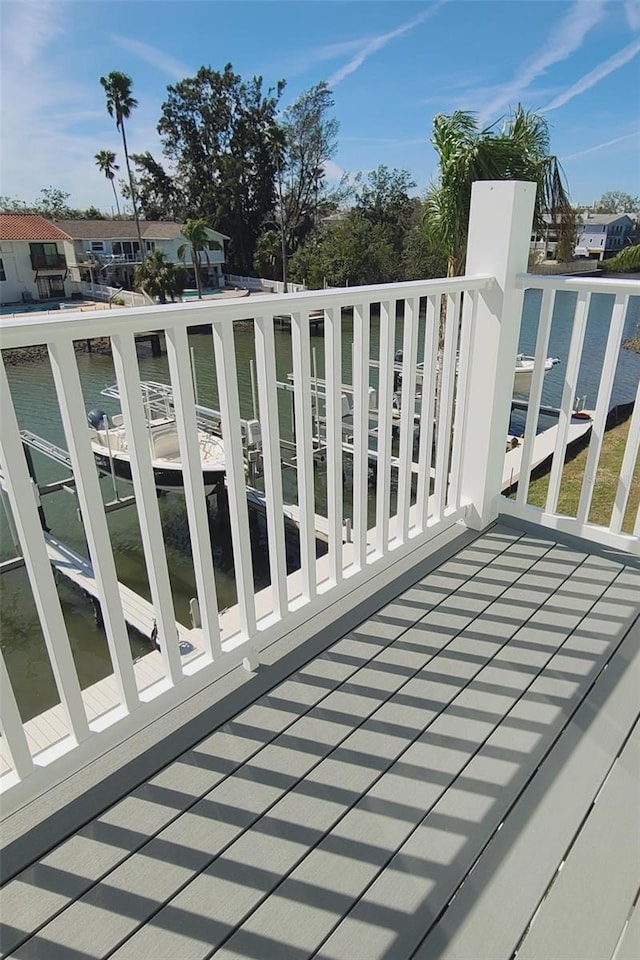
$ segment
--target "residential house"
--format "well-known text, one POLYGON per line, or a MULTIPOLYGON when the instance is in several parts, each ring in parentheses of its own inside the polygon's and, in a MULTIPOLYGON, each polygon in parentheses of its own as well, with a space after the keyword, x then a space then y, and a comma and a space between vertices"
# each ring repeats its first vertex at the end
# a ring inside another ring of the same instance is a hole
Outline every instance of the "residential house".
MULTIPOLYGON (((133 273, 135 266, 141 262, 141 253, 135 222, 131 220, 67 220, 57 222, 58 226, 69 234, 69 242, 66 248, 67 260, 74 280, 87 280, 130 289, 133 285, 133 273)), ((194 280, 190 246, 186 248, 184 260, 179 259, 178 250, 186 242, 179 222, 142 220, 140 224, 140 232, 146 255, 156 249, 164 253, 168 261, 177 265, 184 264, 190 278, 189 282, 194 280)), ((201 255, 202 273, 206 285, 216 287, 223 285, 223 270, 225 259, 224 243, 229 237, 212 229, 207 230, 211 245, 206 256, 201 255)))
POLYGON ((72 239, 65 231, 40 215, 28 213, 1 213, 0 218, 0 300, 3 305, 41 300, 61 299, 71 295, 72 283, 65 251, 72 239))
POLYGON ((530 242, 530 254, 536 254, 538 258, 542 260, 555 259, 558 242, 557 230, 550 214, 543 214, 544 228, 534 229, 532 230, 530 242))
POLYGON ((624 247, 630 245, 633 241, 632 236, 635 230, 635 223, 632 217, 627 213, 604 214, 595 214, 587 212, 579 229, 578 240, 574 252, 576 256, 602 260, 615 255, 624 247))

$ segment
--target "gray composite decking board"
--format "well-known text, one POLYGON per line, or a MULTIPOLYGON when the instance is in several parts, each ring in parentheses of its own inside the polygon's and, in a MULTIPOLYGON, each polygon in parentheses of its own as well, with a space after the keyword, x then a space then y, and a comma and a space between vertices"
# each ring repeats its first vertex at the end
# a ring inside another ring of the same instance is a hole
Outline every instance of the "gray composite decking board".
MULTIPOLYGON (((227 672, 223 667, 215 681, 179 703, 153 722, 111 749, 97 762, 82 766, 69 777, 10 814, 1 816, 2 871, 4 882, 14 877, 147 780, 174 758, 182 755, 302 667, 319 656, 403 592, 478 538, 479 533, 457 522, 434 534, 432 538, 409 554, 401 556, 386 570, 372 568, 370 581, 357 587, 345 597, 326 607, 315 616, 305 616, 305 607, 297 611, 294 617, 295 626, 261 652, 259 672, 249 673, 239 665, 227 672)), ((505 532, 505 539, 519 536, 511 525, 505 532)), ((500 535, 500 523, 485 528, 500 535)))
MULTIPOLYGON (((133 956, 137 949, 144 955, 163 948, 185 956, 196 956, 196 947, 192 936, 188 943, 179 943, 177 906, 184 907, 184 915, 189 917, 189 931, 194 934, 194 911, 200 903, 230 904, 225 917, 220 913, 203 917, 199 926, 203 933, 197 955, 202 955, 216 932, 214 920, 223 920, 228 931, 232 929, 234 922, 241 917, 242 908, 250 905, 246 896, 243 904, 232 903, 230 883, 225 884, 230 869, 237 874, 240 865, 248 866, 247 885, 259 875, 257 857, 263 857, 261 875, 271 888, 279 879, 279 875, 288 867, 294 867, 304 854, 304 849, 291 852, 292 859, 287 863, 282 860, 287 853, 278 842, 275 850, 268 851, 262 841, 263 851, 254 844, 255 852, 247 840, 240 842, 212 865, 200 880, 196 880, 167 908, 167 912, 160 914, 116 956, 133 956), (175 931, 167 943, 168 933, 160 928, 171 924, 175 931), (150 943, 153 927, 157 927, 155 943, 150 943), (268 868, 275 862, 277 869, 275 873, 268 868)), ((427 673, 432 669, 431 688, 422 676, 413 681, 414 695, 410 697, 403 690, 401 703, 397 703, 398 697, 383 709, 389 719, 379 717, 374 732, 386 734, 387 741, 395 726, 400 733, 402 724, 408 727, 413 722, 414 736, 422 730, 430 718, 429 714, 425 715, 427 707, 446 705, 481 667, 480 658, 467 657, 466 662, 460 658, 460 652, 455 650, 443 673, 437 658, 425 668, 427 673), (457 690, 450 681, 457 676, 459 680, 457 690), (412 709, 415 717, 409 716, 412 709)), ((278 819, 279 833, 286 835, 292 829, 290 823, 305 823, 305 812, 313 793, 309 791, 310 784, 306 780, 282 803, 285 813, 278 819), (295 800, 299 801, 297 813, 293 814, 290 809, 295 800)), ((354 778, 354 771, 360 778, 350 796, 345 796, 344 813, 359 799, 359 794, 367 784, 362 782, 362 772, 351 762, 343 773, 330 769, 334 765, 324 764, 327 770, 322 780, 322 786, 331 788, 334 793, 344 786, 345 778, 354 778)), ((312 820, 311 827, 316 827, 315 835, 302 834, 307 845, 319 835, 317 822, 312 820)), ((266 891, 258 889, 250 894, 254 901, 264 897, 266 891)), ((503 625, 508 632, 515 630, 505 617, 503 625)), ((325 814, 331 825, 332 810, 325 814)), ((267 825, 271 835, 274 831, 273 825, 267 825)), ((398 804, 398 811, 402 813, 402 805, 398 804)), ((512 608, 508 603, 503 610, 512 608)), ((501 625, 496 621, 494 629, 501 625)))
MULTIPOLYGON (((537 546, 533 552, 533 556, 531 556, 532 553, 532 548, 530 544, 523 546, 518 550, 523 554, 522 561, 524 563, 531 563, 539 553, 540 551, 549 549, 549 542, 544 542, 546 543, 537 546), (527 554, 530 555, 530 559, 527 560, 527 554)), ((508 566, 512 570, 518 566, 518 557, 513 553, 509 555, 508 566)), ((365 698, 365 706, 368 706, 371 711, 374 707, 369 705, 366 701, 371 699, 370 694, 366 686, 362 686, 358 689, 368 695, 365 698)), ((496 578, 496 583, 501 590, 503 588, 506 572, 501 572, 500 576, 496 578)), ((463 600, 463 596, 460 591, 465 587, 463 582, 463 587, 457 592, 455 602, 458 606, 463 600)), ((394 612, 394 616, 390 618, 393 625, 397 627, 398 621, 398 612, 397 608, 394 612)), ((182 826, 182 823, 179 829, 192 829, 187 818, 182 826)), ((246 782, 242 781, 240 785, 241 791, 240 789, 241 797, 246 790, 246 782)), ((385 677, 384 673, 370 678, 375 682, 380 682, 379 677, 385 677)), ((350 712, 353 712, 354 705, 352 701, 349 705, 350 712)), ((226 816, 228 819, 231 815, 228 809, 224 811, 226 816)), ((286 782, 280 785, 284 790, 288 785, 286 782)), ((486 604, 488 601, 485 587, 485 596, 484 603, 486 604)), ((458 570, 460 570, 460 560, 455 565, 458 570)), ((168 872, 165 879, 168 883, 170 879, 168 872)), ((161 838, 163 841, 167 839, 165 833, 161 838)), ((425 600, 423 597, 422 601, 422 605, 425 606, 425 600)), ((468 568, 464 572, 467 576, 469 572, 468 568)), ((228 808, 232 807, 232 804, 227 804, 228 808)), ((254 793, 258 791, 254 786, 254 793)), ((339 711, 335 715, 340 716, 339 711)), ((480 555, 478 559, 483 559, 480 555)), ((384 671, 388 673, 388 668, 384 671)), ((344 710, 342 715, 344 718, 344 710)), ((242 772, 246 775, 246 771, 242 772)), ((241 827, 242 823, 238 826, 241 827)), ((403 679, 401 675, 400 679, 403 679)), ((449 589, 451 585, 449 584, 449 589)))
MULTIPOLYGON (((585 649, 586 638, 576 639, 573 630, 543 671, 517 702, 509 715, 466 767, 463 775, 476 783, 487 783, 501 789, 497 800, 454 784, 432 809, 424 821, 357 904, 317 955, 325 960, 352 956, 357 944, 367 958, 410 956, 420 940, 421 932, 444 907, 455 891, 460 876, 465 876, 484 844, 501 822, 506 807, 515 798, 548 745, 560 732, 579 695, 572 687, 577 681, 584 691, 600 667, 593 650, 585 649), (538 701, 548 685, 550 696, 554 688, 557 708, 565 701, 564 716, 548 717, 548 703, 538 701), (376 918, 382 908, 389 910, 391 922, 387 925, 376 918), (533 738, 547 724, 548 730, 538 743, 532 743, 533 738), (460 844, 460 833, 466 834, 466 843, 460 844), (581 657, 567 656, 567 648, 581 657), (518 766, 518 754, 527 760, 518 766)), ((619 601, 598 600, 584 623, 597 624, 600 630, 609 629, 609 649, 599 654, 606 659, 621 640, 621 624, 615 613, 619 601)), ((541 616, 541 630, 546 631, 550 627, 541 616)), ((636 589, 640 584, 640 577, 635 577, 636 589)), ((505 660, 511 655, 507 647, 505 660)), ((528 632, 535 618, 527 626, 528 632)))
POLYGON ((558 742, 507 817, 502 827, 482 854, 442 917, 429 932, 415 954, 415 960, 509 960, 564 855, 568 848, 638 714, 638 690, 640 686, 640 623, 636 621, 612 661, 573 717, 558 742))
MULTIPOLYGON (((442 713, 403 757, 401 770, 391 769, 356 805, 331 834, 326 837, 281 886, 233 935, 219 954, 221 958, 268 955, 278 938, 283 938, 291 956, 307 956, 315 952, 367 889, 385 869, 397 850, 408 841, 428 809, 447 793, 447 788, 498 725, 500 710, 506 710, 506 702, 500 705, 494 689, 487 719, 475 708, 475 717, 467 706, 458 716, 451 707, 442 713), (404 804, 404 817, 397 815, 404 804)), ((400 896, 393 882, 363 924, 356 919, 350 929, 355 936, 338 955, 372 957, 382 955, 401 957, 407 955, 401 951, 385 954, 383 941, 389 925, 403 926, 411 921, 412 904, 408 889, 400 896)), ((520 758, 516 750, 499 752, 499 759, 512 768, 520 758)), ((406 855, 407 874, 412 878, 421 865, 420 857, 406 855)), ((496 780, 499 792, 490 799, 494 806, 502 801, 505 788, 496 780)), ((460 697, 463 702, 475 692, 472 682, 460 697)), ((438 879, 444 879, 445 863, 436 870, 438 879)), ((492 659, 486 670, 493 671, 492 659)), ((487 799, 476 791, 481 802, 487 799)), ((484 670, 478 676, 481 686, 484 670)), ((451 829, 460 828, 459 821, 451 829)), ((325 956, 325 946, 319 954, 325 956)))
MULTIPOLYGON (((162 830, 255 755, 364 666, 433 607, 446 601, 453 592, 463 603, 467 582, 498 561, 503 551, 516 548, 520 538, 516 531, 493 528, 438 568, 434 573, 415 584, 354 630, 231 721, 136 790, 12 881, 4 890, 5 916, 13 918, 11 925, 4 925, 3 949, 11 949, 28 933, 44 923, 162 830)), ((497 585, 505 578, 501 567, 495 577, 497 585)), ((510 553, 509 566, 517 561, 510 553)), ((530 551, 529 546, 518 548, 522 552, 530 551)))
MULTIPOLYGON (((448 675, 440 674, 438 665, 434 668, 436 678, 428 688, 422 675, 417 676, 402 688, 400 695, 408 701, 402 708, 402 723, 389 721, 384 714, 393 709, 390 701, 299 784, 295 787, 256 824, 216 859, 209 868, 197 877, 164 909, 115 953, 115 957, 164 955, 184 958, 207 955, 214 943, 232 931, 234 927, 281 879, 359 798, 361 794, 423 730, 426 723, 443 708, 482 666, 473 659, 465 661, 451 659, 448 675), (199 916, 204 906, 208 914, 199 916), (406 693, 412 685, 413 695, 406 693)), ((428 662, 422 672, 425 676, 431 666, 428 662)), ((538 581, 541 575, 531 574, 538 581)))
MULTIPOLYGON (((122 877, 117 869, 107 874, 103 869, 105 897, 91 902, 91 893, 81 902, 58 915, 71 921, 75 906, 80 906, 69 927, 81 934, 83 924, 94 937, 102 936, 102 926, 118 934, 119 912, 130 919, 133 913, 137 926, 148 912, 157 875, 174 862, 197 876, 184 890, 194 892, 200 876, 214 884, 204 895, 212 898, 204 907, 225 905, 213 899, 225 895, 237 915, 245 914, 264 896, 265 884, 278 885, 288 864, 302 857, 322 835, 322 817, 326 823, 356 802, 372 777, 379 777, 386 763, 393 760, 396 741, 419 727, 419 716, 425 708, 434 711, 452 698, 452 676, 469 677, 464 672, 471 664, 477 673, 490 654, 491 632, 501 637, 517 630, 533 594, 544 586, 546 578, 558 576, 558 560, 538 561, 537 568, 507 594, 507 603, 494 605, 494 630, 487 630, 477 611, 486 609, 487 592, 496 589, 499 594, 513 567, 512 554, 503 554, 486 565, 494 547, 476 540, 464 561, 464 552, 408 590, 361 627, 389 638, 390 645, 380 649, 374 663, 368 663, 359 680, 347 682, 332 708, 319 703, 314 716, 295 718, 293 724, 300 724, 297 733, 290 727, 281 738, 271 763, 257 752, 255 764, 225 765, 224 778, 234 777, 240 785, 237 793, 227 797, 227 807, 220 806, 219 815, 233 820, 251 792, 265 788, 280 790, 280 799, 250 826, 248 821, 240 823, 238 837, 208 870, 198 875, 192 855, 198 855, 199 833, 209 816, 189 825, 186 819, 183 843, 167 841, 157 856, 146 855, 143 848, 138 856, 130 856, 154 831, 145 835, 144 823, 126 833, 125 817, 115 831, 98 832, 99 842, 112 850, 116 864, 128 858, 122 865, 122 877), (371 700, 366 680, 387 694, 395 688, 389 675, 403 687, 394 700, 388 700, 324 760, 316 748, 323 737, 341 735, 354 703, 371 700), (426 649, 435 660, 437 656, 432 640, 418 620, 428 605, 429 590, 439 594, 430 629, 436 629, 445 636, 449 658, 446 663, 447 672, 432 671, 432 683, 438 692, 431 701, 423 678, 410 679, 426 649), (290 752, 309 752, 318 761, 287 795, 287 777, 292 772, 290 752), (455 637, 472 620, 476 629, 469 629, 466 643, 454 644, 455 637), (458 598, 451 597, 449 615, 441 616, 453 579, 458 598), (264 856, 282 847, 281 863, 264 856), (141 886, 146 861, 147 891, 141 886), (221 868, 219 877, 213 875, 217 863, 221 868), (123 882, 111 890, 111 880, 123 882), (133 890, 126 886, 127 880, 134 880, 133 890), (252 856, 259 859, 254 867, 252 856)), ((191 954, 174 952, 168 934, 188 927, 199 956, 204 945, 209 953, 208 939, 217 918, 199 909, 204 905, 196 901, 195 909, 176 909, 182 893, 149 924, 156 927, 149 943, 143 929, 128 940, 117 956, 165 957, 173 959, 191 954), (163 916, 169 922, 166 930, 160 922, 163 916)), ((175 825, 182 810, 196 803, 191 776, 206 778, 212 763, 219 774, 217 751, 213 747, 194 765, 194 756, 181 757, 160 775, 167 779, 156 786, 155 799, 159 807, 173 804, 175 825)), ((101 956, 103 944, 90 944, 87 953, 81 940, 57 944, 44 935, 56 922, 43 930, 14 955, 64 958, 101 956)), ((273 723, 273 713, 291 708, 286 683, 265 697, 264 710, 253 718, 249 735, 257 737, 259 751, 266 745, 261 728, 265 721, 273 723)), ((371 636, 358 628, 327 652, 325 660, 352 666, 364 647, 371 647, 371 636)), ((484 694, 488 699, 481 704, 459 705, 463 720, 472 710, 487 709, 494 714, 492 703, 499 702, 500 686, 505 683, 504 668, 484 684, 478 680, 478 694, 484 694)), ((76 850, 68 862, 42 878, 44 890, 60 889, 64 880, 69 887, 75 858, 81 871, 83 851, 76 850)), ((521 660, 532 652, 544 653, 545 643, 512 641, 512 656, 524 672, 532 665, 521 660)), ((566 602, 556 608, 547 603, 545 630, 561 629, 566 607, 572 604, 569 590, 566 602)), ((249 952, 248 956, 271 956, 280 960, 288 955, 285 932, 270 954, 249 952)), ((308 676, 311 686, 324 684, 321 698, 326 699, 325 666, 308 676)), ((579 673, 580 659, 572 650, 571 677, 583 682, 579 673)), ((146 811, 133 808, 133 815, 143 822, 146 811)), ((229 923, 215 934, 224 937, 229 931, 229 923)), ((420 776, 420 771, 412 768, 403 775, 420 776)), ((398 817, 406 813, 402 803, 397 808, 398 817)), ((68 891, 69 902, 75 894, 68 891)))
POLYGON ((627 926, 625 930, 612 960, 637 960, 640 955, 640 903, 636 901, 627 926))
POLYGON ((612 956, 640 883, 640 850, 638 816, 639 804, 638 775, 640 768, 640 728, 637 724, 624 747, 566 858, 562 871, 557 875, 518 950, 520 960, 534 960, 555 955, 567 960, 603 960, 612 956))
MULTIPOLYGON (((503 591, 505 588, 505 581, 508 581, 509 576, 516 577, 519 567, 526 567, 534 562, 536 558, 544 551, 548 551, 551 545, 548 541, 532 541, 518 546, 517 542, 511 545, 508 557, 501 566, 501 568, 496 574, 495 578, 489 577, 485 577, 485 568, 480 566, 480 562, 486 561, 487 557, 482 555, 487 546, 468 555, 475 557, 474 563, 470 564, 469 562, 459 558, 451 562, 452 568, 467 577, 475 571, 476 575, 482 577, 482 591, 483 599, 480 606, 486 605, 490 602, 491 590, 498 591, 503 591)), ((234 820, 234 803, 238 802, 236 798, 232 798, 233 802, 227 803, 225 807, 218 810, 209 806, 206 811, 208 820, 215 812, 219 812, 221 816, 224 815, 225 820, 230 820, 232 825, 239 833, 248 823, 237 823, 237 813, 234 820)), ((347 717, 348 719, 354 710, 353 693, 360 695, 365 694, 363 699, 365 705, 372 711, 375 707, 375 703, 371 703, 371 690, 361 685, 351 692, 351 701, 346 705, 348 711, 345 715, 344 708, 342 711, 342 718, 347 717)), ((388 622, 385 625, 385 616, 380 616, 379 620, 374 625, 377 629, 384 626, 386 629, 398 632, 398 624, 400 623, 399 614, 401 610, 397 601, 392 611, 393 616, 387 618, 388 622)), ((207 821, 203 818, 191 822, 188 815, 182 818, 184 822, 176 825, 173 831, 169 827, 169 838, 173 832, 178 831, 182 837, 182 831, 186 831, 188 839, 193 830, 197 827, 201 827, 207 821)), ((263 785, 254 783, 252 794, 252 800, 257 798, 258 790, 262 790, 263 803, 268 802, 273 794, 265 792, 272 786, 269 782, 263 785)), ((239 790, 240 802, 247 802, 244 798, 246 791, 247 770, 243 770, 243 777, 239 781, 239 790)), ((153 912, 154 903, 149 903, 149 897, 145 901, 142 897, 138 903, 138 912, 142 911, 153 912)), ((159 883, 171 884, 171 869, 165 868, 157 877, 159 883)), ((464 601, 464 590, 467 585, 464 581, 451 603, 455 606, 464 601)), ((389 672, 390 668, 385 666, 384 672, 376 671, 374 675, 369 678, 370 683, 380 683, 382 678, 389 672)), ((159 839, 164 845, 158 844, 161 848, 161 855, 166 861, 167 855, 167 832, 165 831, 159 839)), ((112 924, 114 928, 112 932, 113 936, 119 935, 122 936, 122 932, 115 929, 118 924, 122 925, 123 931, 125 930, 125 916, 117 922, 112 919, 112 924)), ((137 882, 143 885, 143 889, 148 892, 149 884, 146 878, 146 871, 143 871, 143 877, 137 882)), ((283 793, 291 783, 291 781, 282 782, 281 777, 276 786, 280 788, 283 793)), ((142 916, 134 916, 132 920, 134 927, 144 921, 144 915, 142 916)), ((442 590, 441 578, 444 575, 440 572, 436 574, 436 580, 440 585, 437 590, 442 590)), ((129 890, 130 895, 128 900, 129 906, 128 908, 131 913, 133 901, 133 891, 129 890)), ((421 601, 423 607, 428 606, 426 596, 424 596, 425 588, 420 591, 423 595, 421 601)), ((444 600, 436 593, 437 598, 441 601, 440 606, 435 609, 437 610, 442 608, 443 603, 448 602, 446 594, 444 600)), ((123 869, 133 872, 135 864, 128 865, 126 863, 123 869)), ((45 930, 51 933, 59 926, 54 920, 55 928, 51 925, 45 930)), ((46 934, 44 929, 39 939, 35 938, 39 944, 46 934)), ((194 852, 192 852, 191 869, 195 870, 195 865, 193 861, 194 852)), ((299 760, 303 759, 300 755, 300 751, 296 749, 297 759, 299 760)), ((142 861, 144 867, 148 866, 149 858, 145 861, 142 861)), ((50 950, 53 949, 51 942, 49 942, 46 949, 50 950)), ((345 695, 338 692, 334 697, 334 699, 345 695)), ((77 912, 84 908, 84 903, 78 907, 77 912)), ((492 564, 499 562, 500 558, 492 560, 492 564)), ((402 681, 406 679, 401 673, 399 680, 402 681)), ((65 915, 63 914, 60 919, 59 923, 61 924, 65 915)), ((110 882, 114 876, 112 875, 106 879, 110 882)), ((109 931, 105 929, 105 939, 108 935, 109 931)), ((261 771, 253 771, 254 782, 256 773, 261 771)), ((274 695, 278 700, 278 690, 274 695)), ((175 845, 175 837, 171 842, 175 845)), ((341 716, 339 710, 336 715, 341 716)), ((472 617, 469 615, 466 622, 472 617)), ((287 755, 289 763, 291 758, 287 755)), ((24 951, 28 949, 25 944, 24 951)), ((493 570, 493 565, 489 569, 493 570)), ((335 705, 339 707, 339 702, 335 705)), ((114 893, 110 891, 112 897, 114 893)), ((72 912, 74 908, 69 908, 72 912)), ((35 950, 35 940, 33 947, 35 950)), ((270 778, 273 779, 273 773, 270 778)), ((412 591, 411 595, 416 592, 412 591)), ((188 841, 193 844, 192 840, 188 841)), ((297 742, 294 746, 298 746, 297 742)))

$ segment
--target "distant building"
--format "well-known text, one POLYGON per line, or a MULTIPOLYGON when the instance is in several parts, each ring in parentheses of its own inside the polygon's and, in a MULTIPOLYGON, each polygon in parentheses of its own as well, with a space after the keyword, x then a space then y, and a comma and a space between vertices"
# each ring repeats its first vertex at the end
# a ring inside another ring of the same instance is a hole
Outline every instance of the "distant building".
POLYGON ((530 243, 530 253, 535 253, 540 260, 556 259, 558 240, 557 231, 550 214, 543 214, 544 225, 544 229, 534 230, 532 231, 530 243))
POLYGON ((67 233, 40 215, 27 213, 1 213, 0 218, 0 303, 7 304, 44 300, 63 299, 71 295, 71 279, 64 247, 72 240, 67 233))
POLYGON ((615 255, 623 248, 633 243, 633 236, 635 229, 634 219, 626 213, 604 214, 585 213, 579 228, 578 239, 574 252, 575 256, 601 260, 615 255))
MULTIPOLYGON (((56 225, 68 234, 70 242, 65 249, 72 277, 76 281, 87 280, 117 287, 131 288, 133 284, 133 271, 142 259, 135 221, 131 220, 56 220, 56 225)), ((169 221, 148 221, 140 220, 140 231, 146 255, 156 249, 165 253, 167 261, 179 265, 183 265, 195 284, 190 247, 181 232, 181 223, 169 221), (184 262, 178 256, 178 248, 187 243, 184 262)), ((206 257, 201 253, 202 277, 206 285, 217 287, 223 285, 223 269, 225 261, 224 242, 230 238, 209 227, 207 231, 211 245, 206 257)))

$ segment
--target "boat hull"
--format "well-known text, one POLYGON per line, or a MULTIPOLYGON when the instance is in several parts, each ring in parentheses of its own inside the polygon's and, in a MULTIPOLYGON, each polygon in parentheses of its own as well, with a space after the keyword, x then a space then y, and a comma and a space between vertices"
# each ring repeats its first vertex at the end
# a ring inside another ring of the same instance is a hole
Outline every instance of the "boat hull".
MULTIPOLYGON (((157 489, 164 492, 177 492, 182 493, 184 489, 183 471, 179 465, 167 465, 153 462, 154 483, 157 489)), ((106 455, 94 451, 94 457, 99 471, 104 474, 111 475, 113 466, 113 474, 119 479, 131 483, 133 482, 131 464, 130 459, 122 454, 114 454, 111 459, 106 455)), ((211 469, 203 468, 202 473, 206 496, 212 493, 217 487, 224 477, 224 469, 211 469)))

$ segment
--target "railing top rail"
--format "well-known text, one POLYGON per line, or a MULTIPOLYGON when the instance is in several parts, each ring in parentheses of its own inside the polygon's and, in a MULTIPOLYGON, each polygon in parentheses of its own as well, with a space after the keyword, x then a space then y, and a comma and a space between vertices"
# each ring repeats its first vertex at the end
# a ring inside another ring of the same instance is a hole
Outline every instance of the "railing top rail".
POLYGON ((7 349, 71 339, 85 340, 89 338, 120 333, 161 329, 172 326, 183 327, 216 321, 234 321, 272 313, 278 315, 316 309, 345 306, 350 304, 367 305, 400 297, 425 297, 434 294, 487 289, 494 283, 494 278, 485 274, 471 277, 441 278, 417 281, 279 294, 259 294, 250 298, 204 301, 131 308, 120 308, 94 312, 90 314, 66 310, 57 316, 44 318, 31 314, 21 315, 19 319, 0 317, 0 348, 7 349))
POLYGON ((543 275, 519 274, 516 281, 519 289, 550 289, 577 292, 582 291, 640 296, 640 279, 626 279, 619 277, 580 277, 556 275, 543 275))

